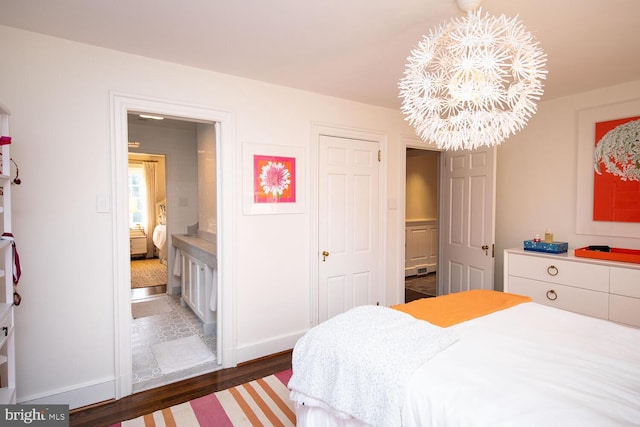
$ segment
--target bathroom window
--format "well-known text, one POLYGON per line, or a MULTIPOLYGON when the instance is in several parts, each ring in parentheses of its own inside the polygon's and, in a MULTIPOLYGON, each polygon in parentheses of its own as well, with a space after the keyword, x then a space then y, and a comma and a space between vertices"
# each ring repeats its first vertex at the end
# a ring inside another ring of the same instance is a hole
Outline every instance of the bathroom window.
POLYGON ((130 229, 136 229, 145 228, 147 222, 146 213, 146 192, 143 167, 142 164, 130 164, 128 171, 129 208, 129 225, 130 229))

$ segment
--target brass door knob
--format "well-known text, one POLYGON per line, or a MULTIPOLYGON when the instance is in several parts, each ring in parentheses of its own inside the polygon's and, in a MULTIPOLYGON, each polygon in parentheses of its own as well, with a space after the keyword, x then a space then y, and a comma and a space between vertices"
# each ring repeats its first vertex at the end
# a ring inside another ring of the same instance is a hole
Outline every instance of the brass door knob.
POLYGON ((329 255, 329 252, 325 250, 325 251, 322 252, 323 258, 323 262, 326 262, 326 257, 330 256, 329 255))

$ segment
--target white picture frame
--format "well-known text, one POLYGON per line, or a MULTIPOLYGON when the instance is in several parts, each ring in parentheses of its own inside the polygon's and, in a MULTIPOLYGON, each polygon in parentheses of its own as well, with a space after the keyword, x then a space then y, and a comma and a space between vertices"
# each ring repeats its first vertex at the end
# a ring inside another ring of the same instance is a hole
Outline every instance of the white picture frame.
POLYGON ((243 142, 242 146, 243 196, 243 215, 275 214, 287 214, 304 213, 306 206, 306 174, 305 151, 304 147, 270 144, 243 142), (262 162, 263 166, 265 161, 270 161, 286 166, 289 183, 284 191, 282 200, 277 193, 262 194, 264 187, 256 188, 256 181, 260 181, 260 170, 256 169, 256 162, 262 162))

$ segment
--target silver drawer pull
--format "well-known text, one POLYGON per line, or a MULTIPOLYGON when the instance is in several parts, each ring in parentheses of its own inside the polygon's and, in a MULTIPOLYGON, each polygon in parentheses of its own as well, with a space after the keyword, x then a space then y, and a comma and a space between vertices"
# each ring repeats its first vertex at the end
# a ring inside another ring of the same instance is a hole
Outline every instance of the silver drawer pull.
POLYGON ((554 290, 550 290, 546 292, 546 298, 552 301, 556 300, 558 296, 557 294, 554 290))
POLYGON ((557 275, 559 271, 557 267, 554 265, 550 265, 547 269, 547 273, 552 276, 556 276, 557 275))

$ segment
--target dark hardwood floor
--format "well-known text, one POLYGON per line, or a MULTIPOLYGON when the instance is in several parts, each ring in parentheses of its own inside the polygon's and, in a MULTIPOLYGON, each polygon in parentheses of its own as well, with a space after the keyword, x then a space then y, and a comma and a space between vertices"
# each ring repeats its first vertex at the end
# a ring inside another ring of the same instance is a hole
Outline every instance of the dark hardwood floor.
POLYGON ((70 427, 96 427, 109 426, 118 422, 134 418, 164 408, 175 405, 222 390, 286 370, 291 368, 291 350, 281 353, 241 364, 237 367, 221 370, 154 389, 134 394, 121 399, 97 404, 92 406, 71 411, 70 416, 70 427))
POLYGON ((410 289, 405 288, 405 303, 407 303, 418 299, 431 297, 430 296, 410 289))

